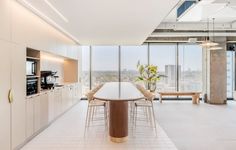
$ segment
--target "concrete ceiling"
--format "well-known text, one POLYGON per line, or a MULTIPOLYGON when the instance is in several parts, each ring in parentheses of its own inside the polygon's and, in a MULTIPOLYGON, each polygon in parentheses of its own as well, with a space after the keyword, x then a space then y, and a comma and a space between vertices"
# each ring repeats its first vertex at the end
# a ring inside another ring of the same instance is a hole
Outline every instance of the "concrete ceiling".
POLYGON ((156 28, 163 20, 179 1, 180 0, 165 0, 163 3, 163 0, 69 0, 17 0, 22 4, 38 15, 64 32, 76 40, 79 44, 84 45, 138 45, 143 43, 146 39, 156 28))
MULTIPOLYGON (((188 11, 178 19, 178 22, 194 22, 192 23, 199 22, 204 22, 209 18, 215 18, 215 21, 221 23, 228 23, 232 22, 236 20, 236 0, 201 0, 188 11)), ((164 22, 177 22, 177 17, 176 12, 177 14, 177 8, 174 8, 170 14, 165 18, 164 22)))

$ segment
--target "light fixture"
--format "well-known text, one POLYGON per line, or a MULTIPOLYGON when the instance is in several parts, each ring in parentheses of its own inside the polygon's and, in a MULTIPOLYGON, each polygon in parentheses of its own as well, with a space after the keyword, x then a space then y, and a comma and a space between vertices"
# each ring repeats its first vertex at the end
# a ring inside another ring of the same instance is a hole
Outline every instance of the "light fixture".
POLYGON ((46 60, 55 62, 64 63, 64 59, 60 57, 54 56, 47 54, 42 54, 41 57, 42 60, 46 60))
POLYGON ((52 4, 52 2, 51 4, 48 0, 44 0, 45 3, 57 14, 58 14, 58 17, 59 15, 61 19, 68 23, 68 19, 57 10, 52 4))
POLYGON ((207 40, 205 41, 201 44, 199 44, 203 47, 207 47, 218 46, 220 44, 212 42, 209 40, 207 40))
MULTIPOLYGON (((211 18, 213 19, 213 43, 215 40, 215 31, 214 33, 215 29, 215 18, 211 18)), ((220 50, 224 48, 217 46, 212 46, 214 47, 210 47, 209 50, 220 50)))
MULTIPOLYGON (((207 26, 208 34, 205 41, 201 44, 200 45, 205 48, 209 48, 210 47, 219 45, 220 44, 210 41, 210 36, 209 23, 209 18, 207 21, 207 26)), ((213 30, 214 32, 214 29, 213 30)))
POLYGON ((79 44, 79 40, 68 32, 63 28, 59 25, 53 20, 40 11, 36 8, 29 2, 26 0, 17 0, 19 3, 30 10, 35 14, 43 19, 48 23, 60 31, 65 35, 71 39, 76 43, 79 44))

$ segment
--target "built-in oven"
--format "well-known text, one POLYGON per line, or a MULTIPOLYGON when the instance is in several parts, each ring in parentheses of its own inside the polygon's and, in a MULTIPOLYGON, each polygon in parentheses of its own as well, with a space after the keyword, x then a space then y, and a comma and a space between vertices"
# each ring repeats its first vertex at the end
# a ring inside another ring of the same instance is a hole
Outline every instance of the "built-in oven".
POLYGON ((37 61, 33 60, 28 60, 27 58, 26 65, 26 75, 29 76, 35 76, 37 72, 36 73, 37 67, 37 61))
POLYGON ((27 78, 27 96, 35 94, 38 92, 38 79, 36 78, 27 78))

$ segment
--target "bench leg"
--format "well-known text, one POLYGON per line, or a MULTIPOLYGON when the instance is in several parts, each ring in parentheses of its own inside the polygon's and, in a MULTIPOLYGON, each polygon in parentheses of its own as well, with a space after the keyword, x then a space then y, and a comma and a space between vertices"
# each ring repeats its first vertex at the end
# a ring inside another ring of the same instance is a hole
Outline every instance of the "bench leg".
POLYGON ((162 95, 160 93, 159 100, 161 104, 162 102, 162 95))
POLYGON ((200 102, 200 95, 198 94, 196 95, 197 103, 198 105, 200 102))
POLYGON ((199 104, 200 100, 199 102, 199 94, 196 94, 192 96, 192 103, 195 104, 199 104))
POLYGON ((192 102, 193 104, 197 104, 197 99, 196 95, 193 95, 192 98, 192 102))

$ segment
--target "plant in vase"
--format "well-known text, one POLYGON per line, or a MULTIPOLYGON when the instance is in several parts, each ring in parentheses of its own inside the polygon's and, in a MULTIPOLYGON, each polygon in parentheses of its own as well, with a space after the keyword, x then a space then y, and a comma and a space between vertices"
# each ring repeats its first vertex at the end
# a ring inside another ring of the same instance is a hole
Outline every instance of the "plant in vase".
POLYGON ((163 77, 167 77, 164 75, 160 75, 158 71, 158 67, 154 65, 146 65, 140 64, 140 63, 138 60, 137 67, 139 74, 139 76, 138 76, 136 81, 143 81, 145 85, 146 89, 152 92, 154 92, 156 89, 156 82, 160 80, 162 76, 163 77))

